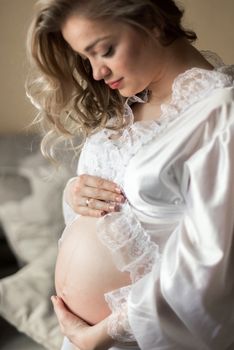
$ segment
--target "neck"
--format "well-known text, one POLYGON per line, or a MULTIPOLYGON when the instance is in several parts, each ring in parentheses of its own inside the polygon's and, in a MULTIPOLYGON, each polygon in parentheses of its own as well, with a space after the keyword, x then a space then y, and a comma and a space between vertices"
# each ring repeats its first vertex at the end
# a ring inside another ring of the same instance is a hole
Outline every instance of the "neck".
POLYGON ((171 97, 172 89, 172 85, 176 77, 180 74, 185 72, 185 71, 194 67, 206 69, 214 69, 205 59, 198 50, 193 47, 186 39, 178 39, 170 45, 165 47, 161 47, 160 58, 160 62, 159 66, 161 67, 160 72, 156 71, 155 77, 156 77, 148 87, 149 91, 149 103, 153 105, 158 105, 163 103, 168 102, 171 97))

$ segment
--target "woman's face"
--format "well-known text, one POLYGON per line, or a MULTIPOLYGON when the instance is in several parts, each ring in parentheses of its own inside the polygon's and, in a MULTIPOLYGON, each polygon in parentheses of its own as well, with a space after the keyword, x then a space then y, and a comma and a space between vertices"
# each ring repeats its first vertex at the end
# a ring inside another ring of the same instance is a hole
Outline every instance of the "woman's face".
POLYGON ((149 88, 151 83, 157 78, 158 70, 160 66, 160 45, 152 44, 152 42, 128 25, 122 23, 102 21, 93 21, 86 18, 73 15, 69 18, 62 27, 62 34, 64 38, 72 48, 75 51, 90 62, 95 80, 104 80, 107 85, 112 89, 118 89, 121 95, 125 97, 131 96, 142 91, 146 88, 149 88))

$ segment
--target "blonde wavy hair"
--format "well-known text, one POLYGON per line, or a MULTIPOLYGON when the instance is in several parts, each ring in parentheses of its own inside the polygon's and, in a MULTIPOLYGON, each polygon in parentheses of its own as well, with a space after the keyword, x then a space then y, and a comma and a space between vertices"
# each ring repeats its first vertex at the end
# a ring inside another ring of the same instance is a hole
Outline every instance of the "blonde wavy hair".
POLYGON ((182 28, 181 21, 184 12, 177 6, 173 0, 38 0, 36 7, 36 12, 28 32, 27 43, 27 48, 31 69, 26 85, 27 94, 33 103, 39 110, 37 119, 43 127, 44 133, 41 148, 44 155, 50 158, 54 157, 53 148, 58 140, 71 137, 78 134, 82 134, 84 138, 101 128, 106 127, 110 118, 115 116, 116 122, 112 129, 118 129, 124 126, 123 113, 124 100, 117 90, 111 90, 103 81, 96 81, 92 75, 92 68, 89 61, 85 60, 69 46, 62 36, 61 29, 66 20, 73 14, 86 17, 91 20, 107 20, 116 21, 131 25, 145 35, 152 36, 152 29, 157 27, 161 32, 160 40, 163 45, 168 45, 178 38, 184 37, 191 41, 196 40, 196 33, 182 28))

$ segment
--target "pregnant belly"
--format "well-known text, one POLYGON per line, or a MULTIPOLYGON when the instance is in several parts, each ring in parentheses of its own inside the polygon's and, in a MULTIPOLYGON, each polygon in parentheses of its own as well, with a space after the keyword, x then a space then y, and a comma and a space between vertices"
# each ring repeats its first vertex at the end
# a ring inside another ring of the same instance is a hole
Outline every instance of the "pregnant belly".
POLYGON ((96 223, 98 219, 87 217, 80 217, 64 230, 63 240, 60 246, 57 259, 55 273, 55 285, 57 294, 62 298, 70 310, 90 324, 94 324, 99 322, 110 314, 110 310, 104 298, 103 294, 131 283, 129 274, 119 271, 113 263, 111 254, 107 248, 99 241, 96 231, 96 223))

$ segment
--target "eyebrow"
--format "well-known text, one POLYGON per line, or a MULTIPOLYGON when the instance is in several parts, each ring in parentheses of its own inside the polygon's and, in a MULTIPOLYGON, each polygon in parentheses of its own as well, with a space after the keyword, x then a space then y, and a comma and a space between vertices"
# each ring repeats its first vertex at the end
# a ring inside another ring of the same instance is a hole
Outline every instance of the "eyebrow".
POLYGON ((99 44, 99 42, 107 39, 111 37, 110 35, 106 36, 96 39, 92 44, 91 44, 87 46, 84 50, 86 52, 90 51, 93 47, 97 45, 98 42, 99 44))

